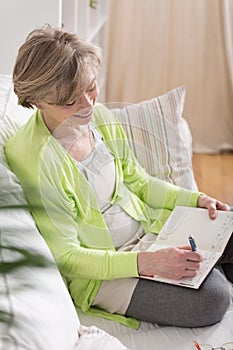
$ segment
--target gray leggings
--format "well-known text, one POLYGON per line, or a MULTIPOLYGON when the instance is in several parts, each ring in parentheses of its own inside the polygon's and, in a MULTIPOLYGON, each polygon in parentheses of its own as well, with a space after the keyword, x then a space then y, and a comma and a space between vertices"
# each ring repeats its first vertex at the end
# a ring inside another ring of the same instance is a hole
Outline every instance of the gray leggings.
POLYGON ((229 280, 233 283, 233 234, 216 268, 214 268, 198 290, 142 279, 140 279, 135 289, 126 313, 127 316, 133 317, 143 321, 155 323, 162 325, 178 326, 183 327, 199 327, 213 324, 221 320, 229 307, 231 299, 229 283, 225 277, 217 268, 220 268, 229 280))

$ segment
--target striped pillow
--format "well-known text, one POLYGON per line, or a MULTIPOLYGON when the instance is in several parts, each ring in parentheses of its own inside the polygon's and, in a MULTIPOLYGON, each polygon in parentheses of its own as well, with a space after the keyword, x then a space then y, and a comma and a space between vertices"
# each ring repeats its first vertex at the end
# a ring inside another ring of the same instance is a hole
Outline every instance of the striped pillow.
POLYGON ((121 122, 128 138, 132 150, 142 166, 152 175, 186 188, 196 190, 197 186, 195 182, 192 167, 192 136, 188 125, 186 121, 182 116, 185 97, 185 87, 179 87, 165 94, 147 101, 142 102, 125 106, 122 108, 117 108, 111 109, 121 122))

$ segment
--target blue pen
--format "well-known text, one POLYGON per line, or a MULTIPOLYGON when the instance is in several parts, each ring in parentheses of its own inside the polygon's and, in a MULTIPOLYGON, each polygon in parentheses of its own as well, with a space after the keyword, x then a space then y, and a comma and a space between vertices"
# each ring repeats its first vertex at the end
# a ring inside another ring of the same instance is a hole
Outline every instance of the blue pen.
POLYGON ((190 235, 188 239, 189 239, 189 241, 192 251, 197 251, 197 247, 195 241, 191 235, 190 235))

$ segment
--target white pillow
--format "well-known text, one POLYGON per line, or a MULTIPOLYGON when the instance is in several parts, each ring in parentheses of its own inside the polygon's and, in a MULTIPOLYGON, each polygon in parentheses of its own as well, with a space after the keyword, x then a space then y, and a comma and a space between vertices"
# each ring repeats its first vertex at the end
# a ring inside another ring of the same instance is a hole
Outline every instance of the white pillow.
POLYGON ((81 326, 79 332, 80 336, 81 335, 79 344, 78 345, 77 350, 125 350, 129 349, 125 346, 117 339, 111 335, 100 329, 94 326, 89 327, 81 326))
MULTIPOLYGON (((192 190, 197 190, 197 186, 194 177, 192 166, 192 139, 190 130, 186 121, 182 116, 185 97, 185 91, 184 87, 179 87, 165 94, 147 101, 112 109, 112 110, 121 122, 129 140, 130 145, 141 165, 147 170, 149 174, 192 190)), ((107 107, 112 107, 109 103, 107 107)))
POLYGON ((11 120, 11 121, 15 122, 18 126, 21 126, 27 122, 30 117, 34 112, 34 110, 32 109, 25 108, 19 105, 18 104, 18 100, 16 95, 13 90, 13 86, 12 77, 13 76, 9 75, 0 74, 0 120, 4 119, 6 117, 4 116, 9 116, 11 120))

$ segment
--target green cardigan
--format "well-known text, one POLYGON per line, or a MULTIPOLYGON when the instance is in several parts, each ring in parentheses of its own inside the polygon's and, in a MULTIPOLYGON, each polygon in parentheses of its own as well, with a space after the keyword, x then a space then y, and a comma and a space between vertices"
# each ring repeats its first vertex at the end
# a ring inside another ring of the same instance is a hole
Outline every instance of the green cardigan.
MULTIPOLYGON (((135 328, 139 326, 140 321, 120 315, 109 313, 91 306, 103 279, 109 280, 119 278, 138 277, 137 262, 137 252, 116 252, 109 233, 91 187, 66 151, 54 137, 52 137, 43 120, 39 110, 31 118, 6 145, 6 155, 10 166, 17 176, 23 188, 31 209, 32 214, 39 230, 46 241, 55 258, 61 273, 67 280, 69 290, 75 304, 88 314, 101 316, 135 328)), ((149 176, 136 160, 128 146, 126 137, 121 126, 112 113, 101 104, 96 104, 93 121, 110 151, 115 157, 116 181, 112 204, 118 204, 134 219, 140 221, 145 231, 158 233, 176 205, 196 206, 199 193, 190 191, 149 176)))

